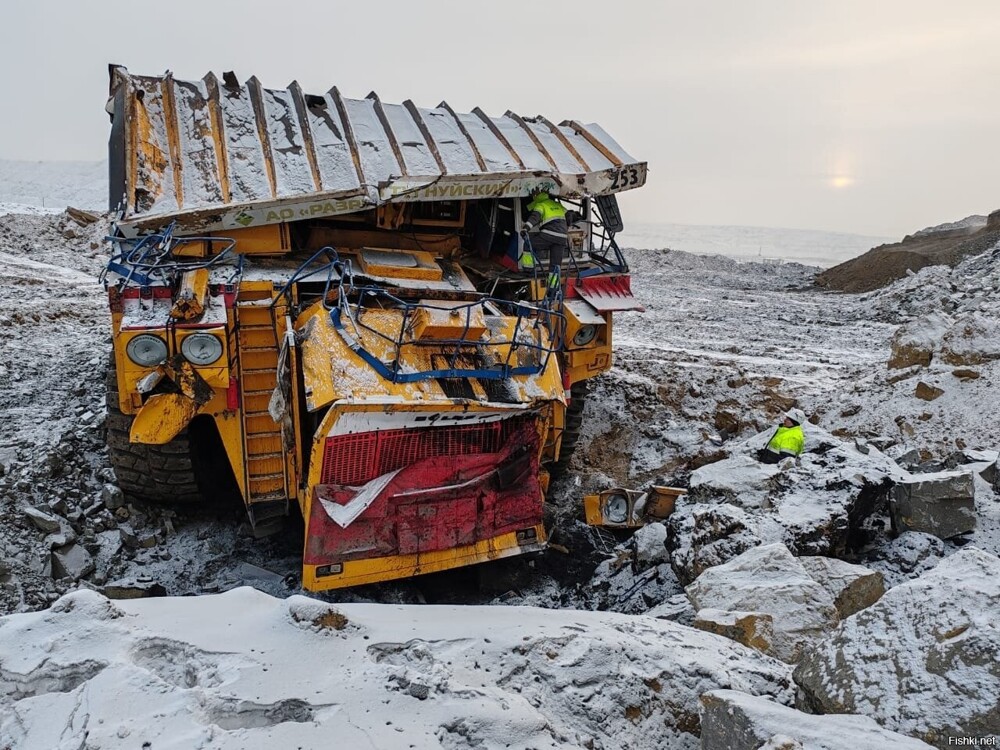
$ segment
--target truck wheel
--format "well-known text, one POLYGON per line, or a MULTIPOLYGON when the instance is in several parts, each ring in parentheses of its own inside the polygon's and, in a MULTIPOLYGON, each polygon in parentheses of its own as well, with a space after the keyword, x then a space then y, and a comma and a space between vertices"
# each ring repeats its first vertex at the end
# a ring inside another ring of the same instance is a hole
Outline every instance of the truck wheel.
POLYGON ((152 445, 129 443, 129 432, 134 417, 122 413, 119 406, 119 397, 115 364, 113 357, 107 372, 106 389, 107 408, 106 439, 111 463, 123 493, 142 499, 162 503, 187 503, 201 500, 192 454, 188 430, 184 431, 168 444, 152 445))
POLYGON ((571 386, 571 401, 566 411, 564 431, 562 437, 559 458, 553 466, 556 473, 561 473, 565 471, 574 452, 579 439, 583 421, 583 415, 588 389, 588 381, 580 381, 571 386))

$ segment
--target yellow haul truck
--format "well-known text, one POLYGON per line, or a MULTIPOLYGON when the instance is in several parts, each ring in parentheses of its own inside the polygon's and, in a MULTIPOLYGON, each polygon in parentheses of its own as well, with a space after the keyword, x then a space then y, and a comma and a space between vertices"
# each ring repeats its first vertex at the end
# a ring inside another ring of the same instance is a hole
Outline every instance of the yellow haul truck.
POLYGON ((297 505, 305 523, 303 586, 318 591, 404 577, 540 550, 546 541, 541 509, 551 473, 573 450, 588 380, 611 367, 612 311, 639 308, 630 292, 628 268, 613 238, 622 227, 614 193, 643 185, 647 170, 596 125, 454 111, 446 102, 435 108, 343 97, 335 87, 323 95, 305 94, 296 83, 278 91, 227 74, 195 81, 139 76, 112 65, 110 86, 112 255, 105 275, 115 346, 109 378, 109 450, 120 484, 128 493, 156 501, 196 500, 235 483, 256 532, 269 532, 297 505), (529 195, 542 188, 571 208, 570 245, 554 289, 513 262, 525 248, 519 233, 529 195))

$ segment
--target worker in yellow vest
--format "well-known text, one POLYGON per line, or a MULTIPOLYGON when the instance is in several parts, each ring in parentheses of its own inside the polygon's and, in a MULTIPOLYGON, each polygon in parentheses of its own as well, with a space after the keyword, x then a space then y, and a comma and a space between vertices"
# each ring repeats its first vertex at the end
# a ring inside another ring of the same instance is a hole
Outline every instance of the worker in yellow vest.
POLYGON ((785 413, 783 422, 777 428, 765 447, 759 451, 757 457, 761 462, 773 464, 789 457, 795 458, 801 454, 804 448, 804 435, 801 425, 806 420, 804 412, 800 409, 792 409, 785 413))
MULTIPOLYGON (((560 281, 559 269, 568 247, 567 232, 566 209, 545 190, 537 190, 532 193, 530 202, 527 207, 528 215, 522 226, 521 235, 525 245, 529 245, 540 262, 548 261, 547 289, 551 295, 558 289, 560 281)), ((520 263, 522 270, 532 266, 520 263)))

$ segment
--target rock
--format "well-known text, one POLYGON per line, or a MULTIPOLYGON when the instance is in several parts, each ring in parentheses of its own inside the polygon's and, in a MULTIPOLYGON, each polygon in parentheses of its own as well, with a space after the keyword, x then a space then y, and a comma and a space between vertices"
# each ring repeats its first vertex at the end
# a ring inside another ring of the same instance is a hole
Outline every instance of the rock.
POLYGON ((873 604, 884 594, 885 589, 883 575, 878 572, 834 558, 818 556, 803 556, 798 559, 809 575, 831 595, 841 620, 873 604))
POLYGON ((1000 455, 997 451, 981 450, 965 450, 963 456, 962 465, 980 476, 996 489, 1000 488, 1000 455))
POLYGON ((973 476, 969 470, 931 474, 916 474, 898 482, 891 492, 891 505, 893 521, 898 530, 926 532, 945 539, 974 530, 976 525, 976 519, 973 476))
POLYGON ((60 531, 64 522, 59 517, 38 509, 31 506, 24 507, 24 512, 28 519, 32 521, 37 528, 47 533, 55 533, 60 531))
POLYGON ((122 545, 133 549, 138 548, 139 545, 136 533, 130 524, 124 523, 118 525, 118 532, 122 545))
POLYGON ((869 716, 886 728, 921 739, 940 748, 954 747, 962 737, 983 737, 1000 734, 1000 590, 1000 559, 975 548, 965 548, 944 559, 936 568, 917 579, 891 588, 877 603, 842 622, 837 630, 806 654, 794 673, 809 708, 825 713, 859 713, 869 716))
POLYGON ((118 599, 118 600, 166 596, 166 589, 151 578, 142 576, 131 579, 123 579, 107 583, 100 591, 109 599, 118 599))
POLYGON ((895 459, 897 464, 904 469, 910 470, 918 466, 923 460, 920 452, 916 449, 910 449, 900 455, 895 459))
POLYGON ((52 577, 56 579, 69 578, 79 580, 94 570, 94 564, 90 554, 79 544, 70 544, 52 551, 51 556, 52 577))
POLYGON ((283 581, 283 576, 274 572, 246 562, 243 562, 238 566, 237 571, 238 575, 245 580, 254 580, 275 585, 280 585, 283 581))
POLYGON ((751 549, 725 564, 708 569, 685 589, 696 610, 717 609, 735 613, 757 613, 770 615, 773 623, 773 641, 764 652, 792 664, 801 658, 803 649, 831 629, 840 619, 832 597, 823 587, 809 576, 805 569, 783 544, 770 544, 751 549))
POLYGON ((695 628, 725 637, 762 652, 768 653, 772 650, 774 637, 773 630, 773 616, 766 613, 752 612, 727 611, 716 609, 706 608, 698 611, 693 622, 695 628))
POLYGON ((147 530, 136 531, 131 524, 123 523, 118 526, 118 531, 123 545, 132 549, 137 549, 142 548, 146 549, 154 547, 157 543, 155 532, 147 530))
POLYGON ((967 368, 957 368, 952 371, 952 375, 962 381, 977 379, 981 377, 981 372, 967 368))
POLYGON ((692 472, 689 485, 690 491, 696 498, 710 492, 713 497, 735 502, 742 507, 760 507, 766 500, 766 491, 777 485, 773 480, 782 472, 776 464, 763 464, 750 455, 739 454, 723 460, 701 467, 692 472))
POLYGON ((923 381, 919 381, 916 386, 914 393, 915 397, 925 401, 932 401, 938 398, 944 394, 944 390, 933 385, 928 384, 923 381))
POLYGON ((941 351, 941 359, 948 364, 958 366, 980 365, 992 360, 1000 358, 1000 323, 995 316, 974 312, 960 318, 942 337, 940 345, 941 351))
POLYGON ((105 507, 109 510, 113 511, 124 506, 125 502, 124 494, 117 485, 110 483, 106 483, 102 485, 101 493, 101 497, 105 507))
POLYGON ((740 508, 727 504, 712 505, 693 503, 688 496, 678 500, 678 506, 667 520, 668 548, 672 550, 670 558, 672 568, 679 582, 683 585, 689 584, 710 567, 719 565, 760 544, 762 540, 751 527, 754 523, 747 513, 740 508))
POLYGON ((945 552, 945 543, 936 536, 919 532, 904 532, 897 538, 885 541, 875 546, 868 554, 866 563, 867 567, 877 570, 882 573, 885 581, 889 588, 919 576, 935 567, 943 557, 945 552))
POLYGON ((854 715, 818 716, 804 713, 762 698, 731 690, 713 690, 701 695, 701 750, 793 750, 799 748, 811 750, 927 750, 931 746, 919 740, 884 729, 869 717, 854 715))
POLYGON ((637 530, 632 539, 635 551, 635 560, 642 568, 669 561, 669 554, 666 547, 667 529, 663 523, 652 523, 637 530))
POLYGON ((909 322, 898 329, 891 340, 891 352, 888 364, 889 369, 903 369, 915 366, 926 367, 930 365, 935 350, 939 341, 952 324, 952 319, 948 316, 937 312, 909 322))
POLYGON ((661 602, 645 612, 646 616, 668 620, 692 627, 696 614, 686 594, 682 592, 668 597, 665 601, 661 602))
POLYGON ((95 562, 95 574, 103 579, 107 578, 111 564, 120 553, 123 545, 120 533, 116 529, 97 532, 95 546, 91 549, 95 562))
POLYGON ((71 544, 77 541, 77 534, 66 524, 61 531, 47 536, 42 543, 51 550, 71 544))

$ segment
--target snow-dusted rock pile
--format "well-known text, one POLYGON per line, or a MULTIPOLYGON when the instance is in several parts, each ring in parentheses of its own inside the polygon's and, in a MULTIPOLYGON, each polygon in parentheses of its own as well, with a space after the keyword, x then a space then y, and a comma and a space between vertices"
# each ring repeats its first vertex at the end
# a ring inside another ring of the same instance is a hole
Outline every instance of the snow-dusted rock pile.
POLYGON ((831 436, 819 427, 806 424, 806 451, 798 461, 780 465, 763 465, 751 454, 770 437, 770 431, 733 445, 730 457, 698 469, 690 475, 690 493, 681 500, 668 522, 669 540, 675 572, 682 583, 689 583, 708 567, 722 563, 760 543, 782 542, 797 555, 841 555, 849 548, 859 548, 872 537, 871 523, 877 510, 884 508, 891 482, 904 473, 893 461, 871 446, 856 447, 831 436))
POLYGON ((1000 734, 1000 558, 970 547, 949 556, 925 575, 889 590, 877 603, 845 620, 833 634, 804 655, 795 672, 796 681, 804 691, 810 707, 826 713, 860 713, 876 719, 884 727, 920 738, 940 748, 954 746, 955 738, 1000 734))
POLYGON ((81 591, 63 597, 48 611, 0 618, 0 744, 24 750, 50 750, 56 747, 240 748, 319 747, 333 743, 343 747, 407 748, 411 747, 698 748, 700 732, 699 695, 715 689, 734 689, 789 705, 795 700, 788 666, 719 637, 653 619, 610 614, 497 607, 428 607, 355 604, 330 606, 299 596, 283 601, 243 587, 221 595, 112 602, 93 592, 81 591))
POLYGON ((783 544, 771 544, 750 549, 729 562, 708 569, 685 589, 697 613, 693 624, 696 628, 720 634, 788 662, 797 662, 810 647, 838 624, 840 620, 870 606, 885 593, 881 574, 836 559, 820 557, 793 557, 783 544))
POLYGON ((992 396, 1000 379, 1000 245, 983 253, 969 258, 953 269, 942 266, 929 267, 884 289, 858 299, 873 318, 901 325, 885 344, 883 359, 889 367, 856 371, 852 386, 816 408, 823 412, 822 425, 837 433, 882 439, 897 444, 901 453, 911 448, 921 451, 924 458, 942 459, 957 449, 997 449, 991 426, 1000 421, 1000 402, 992 396))

